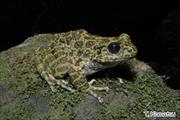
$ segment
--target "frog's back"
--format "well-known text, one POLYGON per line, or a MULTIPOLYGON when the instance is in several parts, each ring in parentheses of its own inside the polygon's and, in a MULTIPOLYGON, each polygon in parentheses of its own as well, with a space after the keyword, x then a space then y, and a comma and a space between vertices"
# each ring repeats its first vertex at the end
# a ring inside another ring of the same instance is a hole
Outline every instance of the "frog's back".
POLYGON ((54 39, 51 40, 49 46, 45 47, 39 47, 36 51, 36 58, 37 68, 40 73, 41 73, 44 71, 46 71, 56 77, 63 77, 64 75, 65 74, 73 71, 72 66, 78 64, 78 61, 83 60, 81 59, 85 58, 89 59, 91 54, 88 52, 92 51, 89 49, 88 51, 87 46, 89 44, 85 44, 85 41, 90 38, 87 37, 89 36, 86 31, 81 29, 81 30, 72 31, 68 32, 54 34, 54 39), (86 51, 85 49, 86 46, 86 51))
POLYGON ((92 60, 93 57, 94 59, 94 48, 100 43, 96 43, 98 42, 98 38, 100 38, 100 36, 96 36, 89 33, 85 30, 81 29, 73 31, 57 34, 55 34, 55 38, 52 41, 50 45, 51 53, 57 58, 64 58, 64 57, 68 58, 68 60, 66 59, 67 62, 69 62, 69 59, 75 66, 76 62, 83 61, 92 60))

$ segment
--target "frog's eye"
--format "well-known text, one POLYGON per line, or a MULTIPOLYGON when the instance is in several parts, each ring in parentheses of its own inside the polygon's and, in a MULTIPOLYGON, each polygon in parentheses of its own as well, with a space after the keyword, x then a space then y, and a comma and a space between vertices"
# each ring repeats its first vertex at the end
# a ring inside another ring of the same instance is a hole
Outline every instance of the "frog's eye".
POLYGON ((120 49, 119 43, 115 42, 113 42, 109 44, 108 47, 109 52, 113 53, 114 54, 118 53, 120 49))

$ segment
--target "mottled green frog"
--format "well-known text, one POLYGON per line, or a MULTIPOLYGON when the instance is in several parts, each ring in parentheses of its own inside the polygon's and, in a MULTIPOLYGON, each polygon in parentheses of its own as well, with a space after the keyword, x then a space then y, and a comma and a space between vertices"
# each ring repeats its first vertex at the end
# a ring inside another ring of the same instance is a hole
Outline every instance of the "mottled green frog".
POLYGON ((86 78, 87 76, 104 69, 116 66, 120 63, 129 59, 135 56, 137 52, 136 46, 132 43, 129 35, 123 32, 120 36, 114 37, 104 37, 90 34, 85 30, 82 29, 66 32, 55 34, 48 47, 40 47, 36 50, 36 54, 35 54, 37 69, 43 79, 45 79, 50 86, 51 90, 55 92, 57 91, 54 86, 59 84, 63 88, 71 92, 75 92, 76 90, 88 93, 97 98, 99 102, 103 102, 103 99, 96 94, 95 91, 100 91, 104 90, 107 91, 110 89, 106 86, 100 87, 93 86, 93 84, 96 80, 94 79, 88 82, 86 78), (68 80, 65 80, 65 76, 69 75, 68 80), (73 88, 68 86, 69 83, 74 86, 73 88))

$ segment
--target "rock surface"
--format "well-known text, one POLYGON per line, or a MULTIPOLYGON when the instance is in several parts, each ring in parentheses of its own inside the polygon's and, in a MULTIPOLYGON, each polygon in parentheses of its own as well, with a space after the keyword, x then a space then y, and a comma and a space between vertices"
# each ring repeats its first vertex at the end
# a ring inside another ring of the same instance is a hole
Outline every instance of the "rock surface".
POLYGON ((6 51, 0 52, 0 119, 5 120, 25 120, 23 119, 32 120, 76 120, 109 120, 132 119, 147 119, 143 112, 146 111, 176 112, 176 116, 179 117, 180 104, 177 98, 177 93, 173 90, 167 87, 165 83, 166 78, 162 76, 158 76, 152 68, 146 63, 133 59, 122 65, 115 68, 109 69, 92 75, 89 79, 93 78, 97 78, 97 86, 107 85, 111 88, 109 92, 98 92, 104 99, 104 103, 101 104, 93 97, 81 92, 71 93, 60 88, 58 88, 58 92, 56 93, 51 92, 50 88, 46 82, 40 77, 35 68, 33 59, 34 50, 39 46, 47 45, 54 34, 39 34, 41 35, 36 35, 27 39, 21 44, 6 51), (120 83, 118 77, 122 78, 124 83, 120 83))

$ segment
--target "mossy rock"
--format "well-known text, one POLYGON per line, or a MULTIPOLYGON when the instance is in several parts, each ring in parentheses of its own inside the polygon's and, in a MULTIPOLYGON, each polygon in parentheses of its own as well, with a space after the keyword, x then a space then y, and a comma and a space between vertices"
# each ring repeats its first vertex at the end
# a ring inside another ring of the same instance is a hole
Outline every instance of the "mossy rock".
POLYGON ((33 61, 34 51, 38 46, 46 46, 53 37, 53 34, 40 34, 29 38, 21 44, 6 51, 0 52, 0 119, 3 120, 74 120, 105 120, 136 119, 140 120, 147 119, 144 114, 144 111, 172 112, 176 112, 176 120, 179 116, 180 104, 178 100, 177 94, 178 93, 166 86, 165 82, 166 78, 158 75, 152 70, 152 68, 145 63, 135 59, 130 60, 115 68, 102 71, 91 76, 87 79, 97 78, 97 83, 94 85, 101 86, 110 86, 110 92, 98 92, 98 94, 104 98, 104 103, 100 104, 95 98, 87 94, 79 92, 73 93, 69 93, 69 92, 57 87, 59 92, 53 93, 47 83, 40 76, 37 71, 33 61), (123 78, 124 83, 119 83, 119 77, 123 78))

